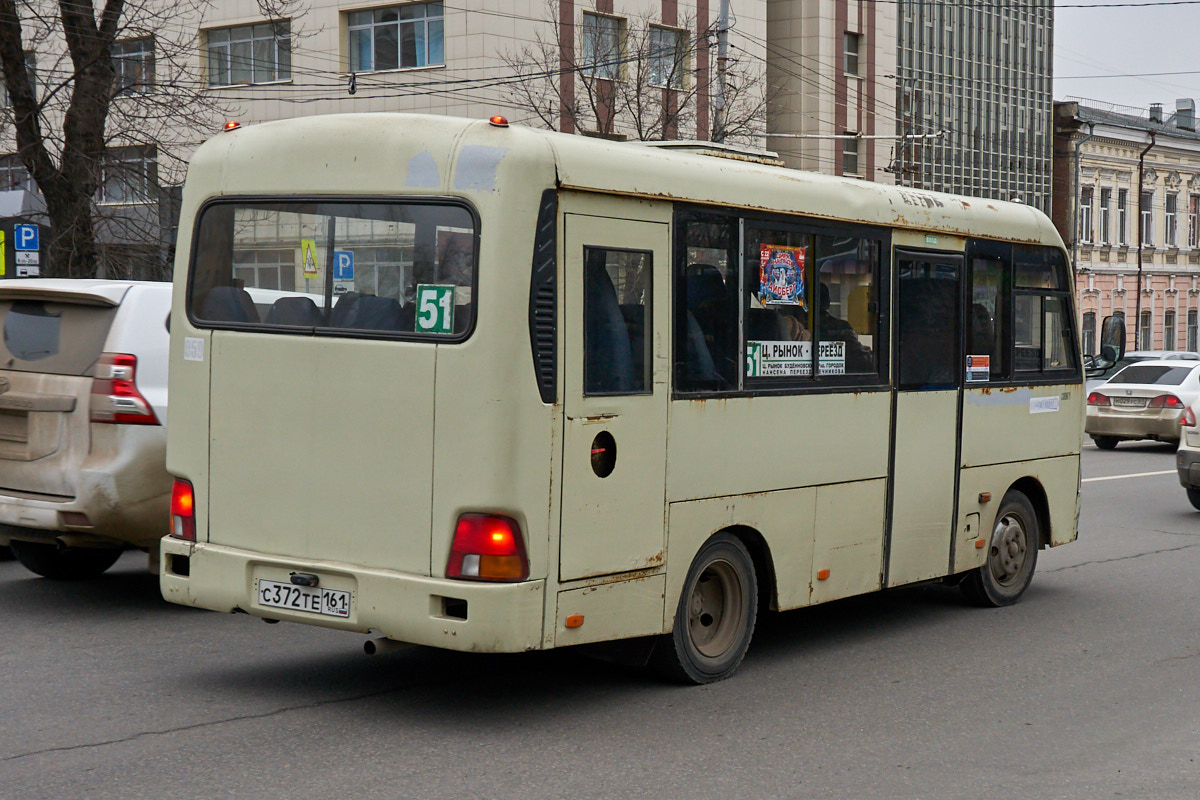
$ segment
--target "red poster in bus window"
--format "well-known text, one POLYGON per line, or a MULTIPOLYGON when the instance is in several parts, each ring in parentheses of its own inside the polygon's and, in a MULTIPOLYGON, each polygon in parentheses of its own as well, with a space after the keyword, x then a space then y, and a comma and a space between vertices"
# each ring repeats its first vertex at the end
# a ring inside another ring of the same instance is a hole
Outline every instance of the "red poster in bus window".
POLYGON ((790 305, 804 307, 805 287, 805 270, 806 248, 761 244, 760 249, 760 288, 759 301, 765 305, 790 305))

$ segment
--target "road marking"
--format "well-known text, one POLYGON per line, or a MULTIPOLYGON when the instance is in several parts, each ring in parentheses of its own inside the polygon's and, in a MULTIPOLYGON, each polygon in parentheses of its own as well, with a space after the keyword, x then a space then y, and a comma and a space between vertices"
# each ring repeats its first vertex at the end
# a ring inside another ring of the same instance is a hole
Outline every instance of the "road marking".
POLYGON ((1082 479, 1082 482, 1090 482, 1142 477, 1172 474, 1176 474, 1176 470, 1167 470, 1163 471, 1159 471, 1138 473, 1110 476, 1097 477, 1082 479))

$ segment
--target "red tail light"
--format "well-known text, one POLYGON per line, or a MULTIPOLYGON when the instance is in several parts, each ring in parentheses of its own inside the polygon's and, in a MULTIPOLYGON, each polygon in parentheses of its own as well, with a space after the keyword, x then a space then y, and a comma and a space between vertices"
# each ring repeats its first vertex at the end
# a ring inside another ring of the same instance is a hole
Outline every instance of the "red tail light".
POLYGON ((1148 404, 1149 408, 1167 408, 1171 409, 1184 407, 1184 405, 1178 397, 1170 394, 1166 394, 1153 397, 1148 404))
POLYGON ((129 354, 103 353, 98 360, 91 391, 91 421, 102 423, 141 424, 158 425, 159 421, 150 405, 138 389, 136 383, 137 357, 129 354))
POLYGON ((1197 425, 1196 417, 1191 407, 1185 409, 1180 421, 1180 425, 1183 426, 1193 427, 1197 425))
POLYGON ((196 541, 195 506, 194 489, 188 480, 176 479, 173 486, 171 501, 172 529, 172 536, 189 541, 196 541))
POLYGON ((1087 404, 1095 406, 1111 406, 1111 400, 1105 395, 1098 392, 1091 392, 1087 398, 1087 404))
POLYGON ((486 581, 521 581, 528 578, 529 567, 519 526, 516 521, 503 516, 480 514, 462 514, 458 521, 446 569, 446 577, 486 581))

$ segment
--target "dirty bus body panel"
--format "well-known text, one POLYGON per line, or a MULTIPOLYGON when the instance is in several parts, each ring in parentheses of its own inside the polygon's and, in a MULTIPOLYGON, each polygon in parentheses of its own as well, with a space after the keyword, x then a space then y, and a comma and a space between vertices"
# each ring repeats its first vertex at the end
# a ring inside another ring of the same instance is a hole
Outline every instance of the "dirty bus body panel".
POLYGON ((173 602, 384 635, 405 642, 476 651, 516 651, 661 634, 667 672, 698 682, 727 676, 742 658, 760 584, 764 607, 794 608, 907 583, 958 574, 987 605, 1013 603, 1029 582, 1035 549, 1075 539, 1083 398, 1064 248, 1046 217, 1023 206, 916 192, 738 162, 445 118, 372 113, 288 121, 223 133, 196 152, 185 188, 181 243, 172 331, 170 470, 182 480, 173 536, 165 539, 161 589, 173 602), (938 369, 918 368, 930 353, 941 353, 938 369))

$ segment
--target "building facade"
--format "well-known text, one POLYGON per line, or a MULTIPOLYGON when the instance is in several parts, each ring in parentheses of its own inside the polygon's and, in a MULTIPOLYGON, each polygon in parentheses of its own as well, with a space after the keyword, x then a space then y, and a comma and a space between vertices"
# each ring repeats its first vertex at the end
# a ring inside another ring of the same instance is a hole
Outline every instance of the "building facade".
POLYGON ((920 0, 898 0, 898 66, 895 91, 901 138, 891 164, 900 185, 1005 200, 1019 200, 1049 213, 1051 198, 1052 100, 1052 45, 1053 3, 1049 0, 1014 3, 974 3, 962 0, 931 3, 920 0))
POLYGON ((1161 105, 1152 106, 1149 117, 1110 108, 1088 107, 1072 101, 1055 105, 1054 208, 1052 219, 1074 255, 1077 297, 1085 352, 1095 353, 1099 328, 1105 316, 1124 315, 1131 349, 1197 350, 1200 345, 1200 135, 1196 129, 1195 102, 1179 99, 1174 113, 1164 118, 1161 105))
POLYGON ((772 100, 769 109, 767 146, 791 167, 893 184, 893 174, 887 170, 897 142, 895 97, 896 45, 896 4, 854 0, 767 0, 767 82, 772 100))

